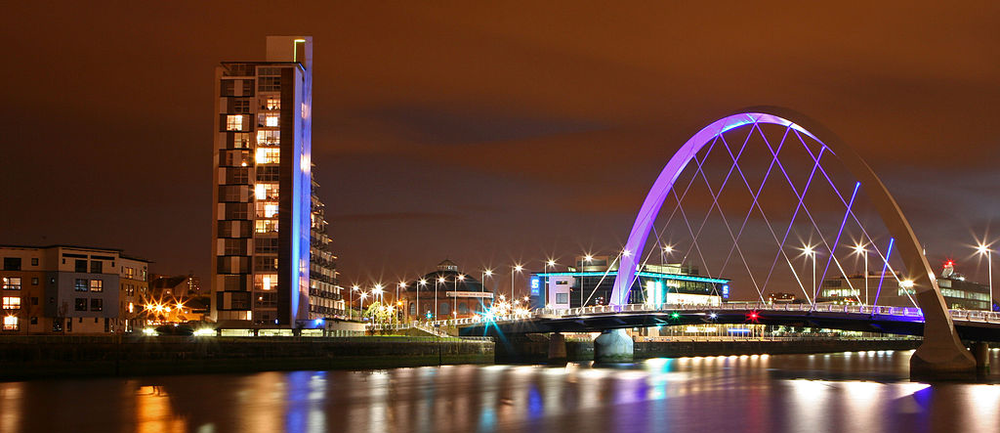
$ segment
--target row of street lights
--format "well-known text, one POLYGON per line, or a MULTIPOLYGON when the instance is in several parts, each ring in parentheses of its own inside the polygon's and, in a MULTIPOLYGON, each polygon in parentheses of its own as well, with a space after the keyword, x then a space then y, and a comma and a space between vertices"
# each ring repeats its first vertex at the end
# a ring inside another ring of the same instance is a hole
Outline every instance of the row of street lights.
MULTIPOLYGON (((988 267, 989 305, 988 309, 992 311, 993 303, 993 288, 992 265, 992 249, 990 245, 980 242, 976 248, 976 252, 981 256, 987 256, 988 267)), ((864 304, 869 306, 869 274, 868 251, 865 244, 858 243, 853 246, 854 253, 861 256, 864 263, 864 277, 865 291, 864 304)), ((815 299, 818 291, 818 287, 816 283, 816 257, 817 253, 813 246, 807 245, 802 248, 804 255, 812 259, 812 285, 815 299)), ((900 283, 907 288, 911 288, 913 284, 913 280, 905 280, 900 283)))

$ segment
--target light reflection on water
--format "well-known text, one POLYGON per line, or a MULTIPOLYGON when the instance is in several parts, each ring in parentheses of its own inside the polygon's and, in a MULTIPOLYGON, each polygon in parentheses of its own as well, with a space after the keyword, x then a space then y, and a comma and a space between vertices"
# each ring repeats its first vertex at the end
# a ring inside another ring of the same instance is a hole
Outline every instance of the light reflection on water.
MULTIPOLYGON (((202 432, 434 432, 555 431, 559 432, 726 431, 766 432, 783 431, 846 431, 983 432, 1000 430, 1000 385, 969 383, 918 384, 907 379, 908 352, 871 351, 838 354, 705 357, 653 359, 634 364, 599 369, 587 363, 558 366, 449 366, 367 371, 307 371, 225 375, 175 376, 128 379, 111 378, 0 383, 0 432, 202 432)), ((1000 352, 992 351, 992 364, 1000 367, 1000 352)), ((1000 383, 1000 373, 994 373, 986 381, 1000 383)))

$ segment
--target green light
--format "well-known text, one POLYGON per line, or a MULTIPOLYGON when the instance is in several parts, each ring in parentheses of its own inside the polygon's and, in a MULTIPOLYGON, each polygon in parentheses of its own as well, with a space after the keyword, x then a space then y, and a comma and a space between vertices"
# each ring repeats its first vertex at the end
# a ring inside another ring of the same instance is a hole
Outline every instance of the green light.
POLYGON ((671 318, 676 319, 678 319, 680 316, 678 312, 674 312, 671 314, 671 318))

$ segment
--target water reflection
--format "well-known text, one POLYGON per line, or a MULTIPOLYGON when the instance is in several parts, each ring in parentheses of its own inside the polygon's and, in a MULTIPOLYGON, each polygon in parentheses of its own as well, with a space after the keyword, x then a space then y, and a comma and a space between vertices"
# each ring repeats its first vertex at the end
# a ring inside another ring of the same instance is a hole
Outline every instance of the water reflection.
MULTIPOLYGON (((409 368, 371 371, 276 372, 242 375, 171 376, 136 379, 96 379, 0 383, 0 432, 229 432, 386 432, 601 431, 734 431, 757 432, 788 431, 1000 431, 1000 385, 949 383, 931 385, 907 381, 908 352, 874 351, 815 355, 702 357, 648 360, 623 368, 596 368, 587 362, 562 366, 464 366, 409 368)), ((993 351, 993 366, 1000 366, 1000 353, 993 351)), ((1000 373, 995 373, 988 381, 1000 383, 1000 373)))

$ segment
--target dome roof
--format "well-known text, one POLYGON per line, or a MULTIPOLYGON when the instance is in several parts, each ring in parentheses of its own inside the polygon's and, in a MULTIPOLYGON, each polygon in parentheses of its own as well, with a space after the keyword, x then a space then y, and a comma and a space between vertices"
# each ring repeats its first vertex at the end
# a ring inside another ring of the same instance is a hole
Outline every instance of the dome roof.
POLYGON ((460 272, 457 264, 450 260, 446 259, 437 265, 437 270, 426 274, 416 280, 408 281, 405 289, 410 292, 414 291, 419 286, 421 293, 427 290, 435 291, 435 284, 439 292, 446 291, 474 291, 476 292, 485 290, 482 283, 468 274, 460 272), (421 280, 425 282, 425 285, 420 285, 421 280))

